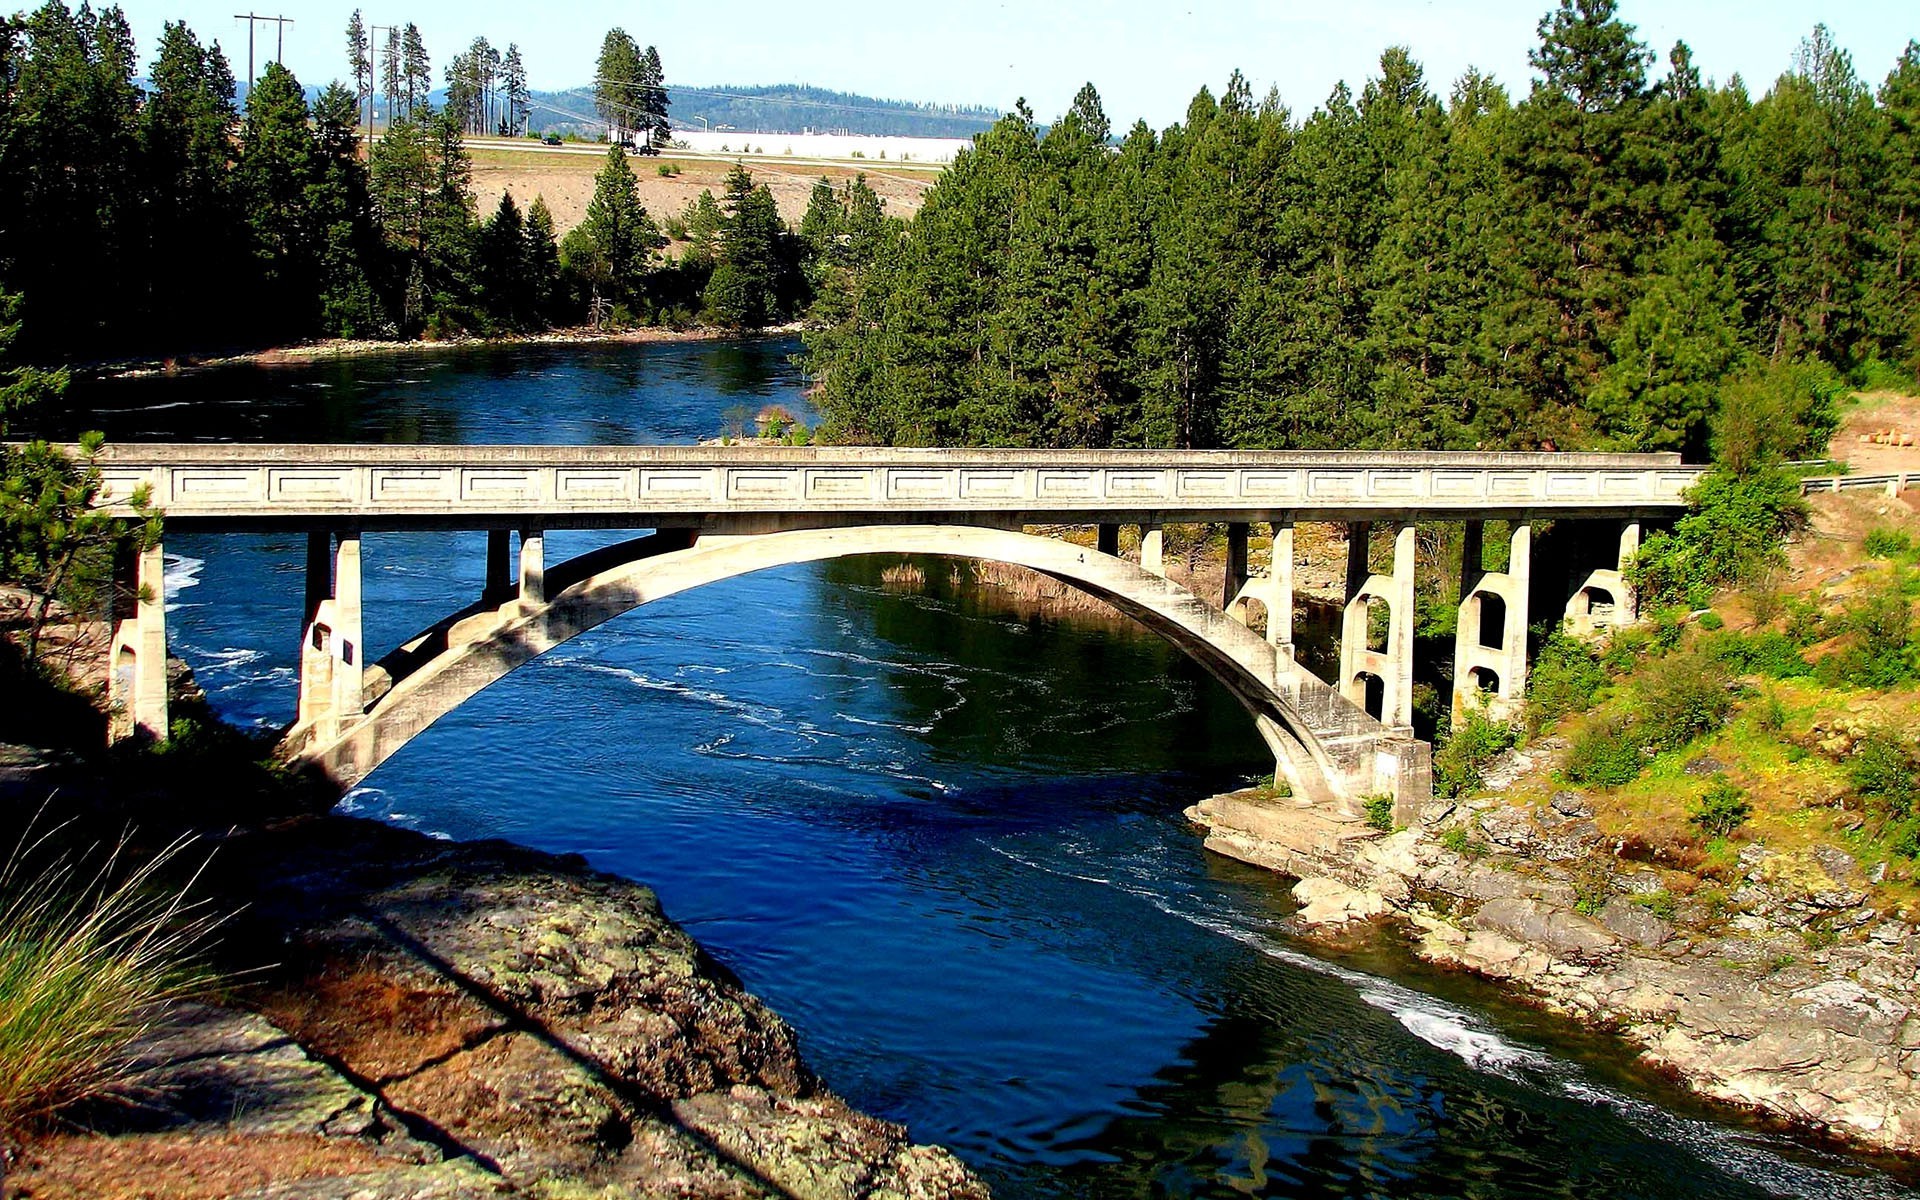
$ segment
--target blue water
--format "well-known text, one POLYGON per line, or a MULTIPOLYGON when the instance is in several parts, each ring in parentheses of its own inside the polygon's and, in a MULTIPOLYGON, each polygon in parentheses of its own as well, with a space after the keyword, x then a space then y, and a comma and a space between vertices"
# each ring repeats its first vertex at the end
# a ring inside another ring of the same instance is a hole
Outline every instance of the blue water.
MULTIPOLYGON (((1505 1003, 1488 989, 1419 969, 1384 950, 1336 963, 1309 956, 1279 929, 1291 908, 1280 880, 1204 853, 1181 808, 1271 766, 1239 707, 1195 667, 1150 637, 1117 624, 1023 618, 923 561, 930 588, 908 593, 881 585, 881 559, 767 571, 648 605, 536 660, 440 722, 375 772, 342 807, 447 837, 499 836, 567 852, 656 886, 668 910, 799 1030, 809 1060, 850 1101, 961 1153, 1006 1196, 1866 1196, 1915 1194, 1868 1162, 1829 1156, 1705 1111, 1635 1070, 1618 1047, 1505 1003)), ((690 442, 771 402, 806 412, 791 343, 764 342, 408 356, 95 385, 75 422, 127 438, 492 442, 690 442)), ((304 542, 293 537, 170 534, 170 636, 222 713, 241 723, 278 724, 291 716, 304 542)), ((373 534, 363 541, 369 645, 388 647, 474 597, 481 586, 480 535, 373 534)), ((549 562, 626 534, 550 533, 549 562)))

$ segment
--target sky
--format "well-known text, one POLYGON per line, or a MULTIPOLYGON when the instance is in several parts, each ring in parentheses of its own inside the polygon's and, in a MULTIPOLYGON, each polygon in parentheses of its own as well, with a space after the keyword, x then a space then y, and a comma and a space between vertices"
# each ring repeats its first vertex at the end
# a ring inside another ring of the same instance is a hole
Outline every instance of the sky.
MULTIPOLYGON (((639 5, 608 0, 572 0, 554 10, 522 0, 369 0, 362 10, 368 24, 417 23, 436 72, 479 35, 499 47, 518 42, 535 89, 573 88, 589 81, 602 36, 615 25, 660 51, 669 82, 687 85, 807 83, 891 99, 985 105, 1005 111, 1023 96, 1043 122, 1063 112, 1082 83, 1092 81, 1117 129, 1141 117, 1157 129, 1176 122, 1202 84, 1216 92, 1237 67, 1263 96, 1271 85, 1297 114, 1309 113, 1343 78, 1357 90, 1388 45, 1407 44, 1439 94, 1470 65, 1492 73, 1518 97, 1527 89, 1537 22, 1554 0, 1028 0, 1024 2, 836 0, 826 4, 740 0, 714 4, 639 5)), ((1818 21, 1824 21, 1864 78, 1877 86, 1909 40, 1920 37, 1920 4, 1912 0, 1622 0, 1620 12, 1664 58, 1675 39, 1687 40, 1704 75, 1721 81, 1738 72, 1757 94, 1788 65, 1795 48, 1818 21)), ((261 13, 286 16, 284 61, 304 83, 317 84, 347 74, 344 30, 353 6, 334 0, 259 0, 261 13)), ((203 40, 219 40, 239 77, 247 67, 247 25, 233 0, 122 0, 146 64, 166 21, 184 19, 203 40)), ((275 26, 265 23, 256 32, 256 68, 273 56, 275 26)))

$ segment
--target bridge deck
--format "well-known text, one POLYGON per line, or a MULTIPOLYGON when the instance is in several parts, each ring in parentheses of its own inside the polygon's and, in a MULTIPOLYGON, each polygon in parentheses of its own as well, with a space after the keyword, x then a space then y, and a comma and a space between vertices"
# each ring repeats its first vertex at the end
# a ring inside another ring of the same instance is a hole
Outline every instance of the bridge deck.
POLYGON ((170 522, 212 523, 236 528, 294 526, 482 527, 535 521, 544 526, 685 526, 724 516, 819 514, 826 520, 925 521, 936 516, 997 522, 1145 522, 1185 520, 1360 519, 1423 515, 1476 519, 1524 516, 1657 516, 1677 514, 1700 469, 1681 465, 1677 455, 1498 453, 1065 451, 811 447, 476 446, 125 443, 107 447, 101 458, 107 505, 123 504, 142 483, 170 522))

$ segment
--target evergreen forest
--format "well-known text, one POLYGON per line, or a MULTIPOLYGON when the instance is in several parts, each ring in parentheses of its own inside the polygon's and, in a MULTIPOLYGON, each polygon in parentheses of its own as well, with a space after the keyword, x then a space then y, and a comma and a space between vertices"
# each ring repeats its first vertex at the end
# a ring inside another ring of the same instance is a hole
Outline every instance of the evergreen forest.
MULTIPOLYGON (((122 10, 48 3, 0 22, 0 296, 6 300, 11 356, 44 363, 86 363, 265 346, 321 336, 384 339, 526 332, 559 325, 671 321, 747 328, 789 320, 808 303, 810 246, 780 220, 769 192, 736 169, 722 198, 703 197, 701 239, 693 253, 669 258, 660 225, 641 203, 631 164, 618 146, 610 149, 583 224, 556 240, 553 218, 541 198, 504 196, 491 213, 477 212, 463 133, 525 129, 528 100, 518 47, 500 55, 482 38, 447 64, 448 105, 431 104, 431 62, 416 26, 387 30, 384 51, 355 11, 344 37, 348 83, 332 82, 313 98, 284 66, 269 62, 250 88, 239 88, 224 53, 180 22, 167 24, 141 84, 138 50, 122 10), (369 148, 361 118, 379 99, 386 122, 369 148)), ((608 35, 650 79, 660 75, 659 55, 616 30, 608 35)), ((665 98, 644 90, 634 111, 663 126, 665 98)), ((625 129, 642 124, 622 108, 625 129)))
POLYGON ((1142 122, 1116 137, 1091 85, 1044 134, 1024 105, 992 127, 946 172, 911 222, 884 221, 827 268, 806 346, 828 437, 845 442, 1059 446, 1613 449, 1711 454, 1723 404, 1780 456, 1823 454, 1836 394, 1846 385, 1911 382, 1920 362, 1920 44, 1910 43, 1875 82, 1817 27, 1766 89, 1704 80, 1683 43, 1661 64, 1608 0, 1563 0, 1539 21, 1532 88, 1517 100, 1499 81, 1471 71, 1440 95, 1407 48, 1389 48, 1357 94, 1343 84, 1304 118, 1234 76, 1219 96, 1202 89, 1180 122, 1156 134, 1142 122))

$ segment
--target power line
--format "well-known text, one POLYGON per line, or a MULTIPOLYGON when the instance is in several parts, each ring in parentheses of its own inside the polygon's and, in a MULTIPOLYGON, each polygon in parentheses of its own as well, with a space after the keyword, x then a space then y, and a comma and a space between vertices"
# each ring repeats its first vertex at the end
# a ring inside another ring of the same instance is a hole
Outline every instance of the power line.
POLYGON ((262 22, 276 22, 277 28, 275 63, 281 62, 284 45, 284 25, 290 23, 294 23, 293 19, 282 16, 263 16, 250 12, 245 14, 234 14, 234 19, 243 19, 249 21, 248 56, 248 91, 251 92, 255 78, 254 65, 254 37, 256 24, 262 22))

